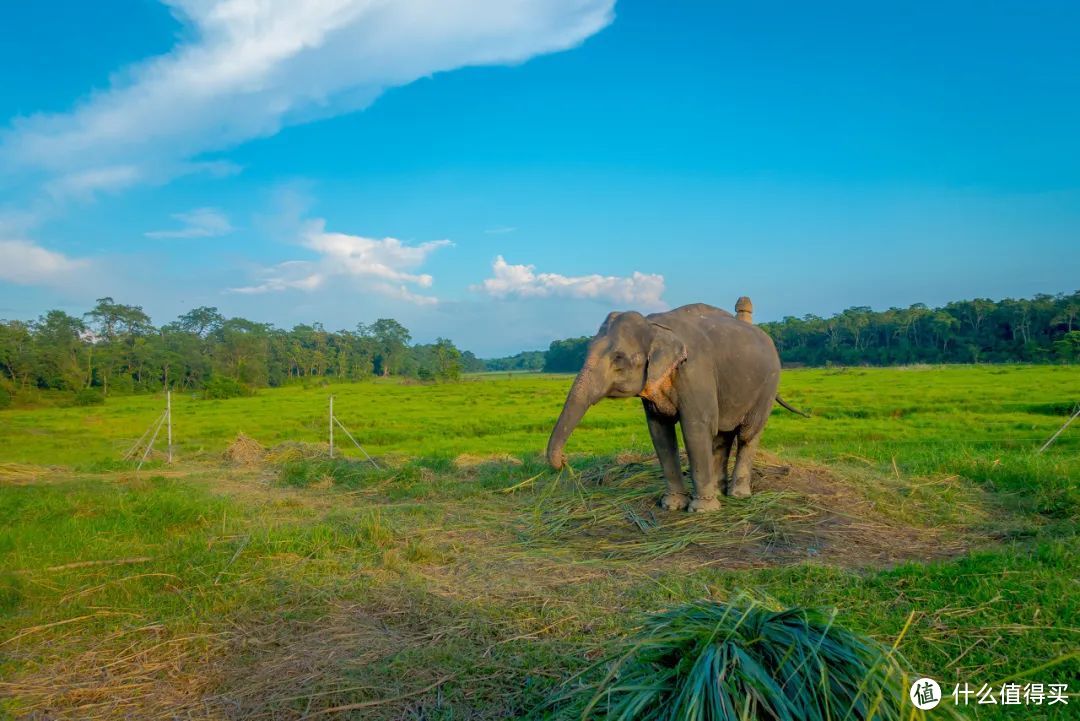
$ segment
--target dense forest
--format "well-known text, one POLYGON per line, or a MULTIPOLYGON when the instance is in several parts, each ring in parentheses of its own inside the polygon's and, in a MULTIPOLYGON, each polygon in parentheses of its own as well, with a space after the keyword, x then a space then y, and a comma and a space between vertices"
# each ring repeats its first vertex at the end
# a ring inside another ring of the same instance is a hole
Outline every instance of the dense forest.
MULTIPOLYGON (((227 319, 215 308, 199 307, 158 328, 140 307, 102 298, 81 318, 53 309, 35 321, 0 321, 0 406, 10 404, 13 398, 43 390, 70 391, 89 403, 107 394, 153 391, 168 387, 179 390, 199 390, 211 397, 238 395, 256 388, 325 378, 359 380, 374 376, 400 376, 430 381, 454 381, 463 373, 485 371, 522 371, 575 372, 583 363, 588 337, 553 341, 547 351, 528 351, 509 357, 484 361, 441 338, 430 344, 413 344, 409 331, 394 319, 382 319, 350 330, 328 331, 320 324, 302 325, 286 330, 240 318, 227 319)), ((952 302, 938 309, 921 304, 879 311, 857 306, 827 318, 810 315, 761 324, 774 340, 784 362, 790 365, 1004 362, 1080 362, 1080 291, 1067 295, 1039 295, 1030 299, 993 301, 985 299, 952 302)))

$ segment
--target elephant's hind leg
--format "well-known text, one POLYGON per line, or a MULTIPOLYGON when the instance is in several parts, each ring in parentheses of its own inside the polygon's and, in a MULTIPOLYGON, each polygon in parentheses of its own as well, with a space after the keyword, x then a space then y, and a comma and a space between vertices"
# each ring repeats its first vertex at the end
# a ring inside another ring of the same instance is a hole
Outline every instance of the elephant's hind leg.
POLYGON ((737 450, 733 479, 727 486, 727 495, 742 498, 751 496, 751 475, 754 456, 759 445, 760 435, 756 435, 746 440, 740 437, 737 450))
POLYGON ((735 432, 721 432, 716 437, 714 441, 714 476, 717 480, 724 493, 728 493, 728 485, 730 480, 729 469, 729 460, 735 437, 735 432))
POLYGON ((690 504, 690 497, 686 490, 683 480, 677 440, 674 423, 666 421, 646 412, 648 427, 666 482, 666 491, 660 502, 664 510, 683 510, 690 504))

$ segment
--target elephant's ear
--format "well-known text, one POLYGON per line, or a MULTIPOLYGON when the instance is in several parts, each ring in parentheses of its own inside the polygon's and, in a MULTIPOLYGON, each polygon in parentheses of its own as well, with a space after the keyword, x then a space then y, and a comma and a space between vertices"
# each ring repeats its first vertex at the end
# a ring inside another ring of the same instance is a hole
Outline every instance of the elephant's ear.
POLYGON ((673 386, 673 376, 677 369, 688 357, 684 342, 670 328, 654 323, 652 327, 654 331, 653 338, 649 349, 646 373, 646 382, 640 396, 652 402, 661 413, 673 416, 676 412, 676 396, 673 386))

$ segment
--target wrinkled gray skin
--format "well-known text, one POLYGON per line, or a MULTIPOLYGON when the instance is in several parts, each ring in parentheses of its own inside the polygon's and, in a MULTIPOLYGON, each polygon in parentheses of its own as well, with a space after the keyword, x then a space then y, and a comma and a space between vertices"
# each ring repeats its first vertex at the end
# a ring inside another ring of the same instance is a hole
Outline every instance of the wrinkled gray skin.
POLYGON ((694 304, 647 316, 634 312, 611 312, 590 344, 585 363, 575 380, 547 445, 547 459, 558 470, 565 464, 564 447, 568 438, 588 408, 603 398, 642 398, 649 430, 668 485, 660 505, 669 510, 709 511, 721 507, 717 498, 720 486, 728 496, 745 497, 751 494, 750 480, 752 461, 776 395, 780 372, 780 360, 771 339, 763 331, 721 309, 703 304, 694 304), (693 497, 689 495, 683 481, 675 428, 676 421, 682 425, 693 483, 693 497), (727 461, 737 438, 738 442, 733 475, 729 476, 727 461))

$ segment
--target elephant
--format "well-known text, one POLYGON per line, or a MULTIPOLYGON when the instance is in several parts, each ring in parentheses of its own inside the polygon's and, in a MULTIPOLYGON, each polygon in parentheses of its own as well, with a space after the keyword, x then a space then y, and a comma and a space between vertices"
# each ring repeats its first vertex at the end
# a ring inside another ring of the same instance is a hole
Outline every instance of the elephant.
POLYGON ((667 484, 660 505, 667 510, 709 511, 719 509, 718 482, 728 497, 748 497, 751 493, 750 477, 753 458, 775 399, 791 411, 801 414, 777 396, 781 364, 771 337, 751 323, 749 298, 743 298, 737 304, 738 317, 722 309, 700 303, 646 316, 634 311, 610 313, 588 346, 585 362, 573 383, 548 442, 546 457, 556 471, 565 466, 564 444, 586 411, 603 398, 641 397, 650 435, 667 484), (675 424, 681 424, 693 483, 693 498, 684 487, 675 424), (738 440, 733 475, 728 472, 729 457, 738 440))

